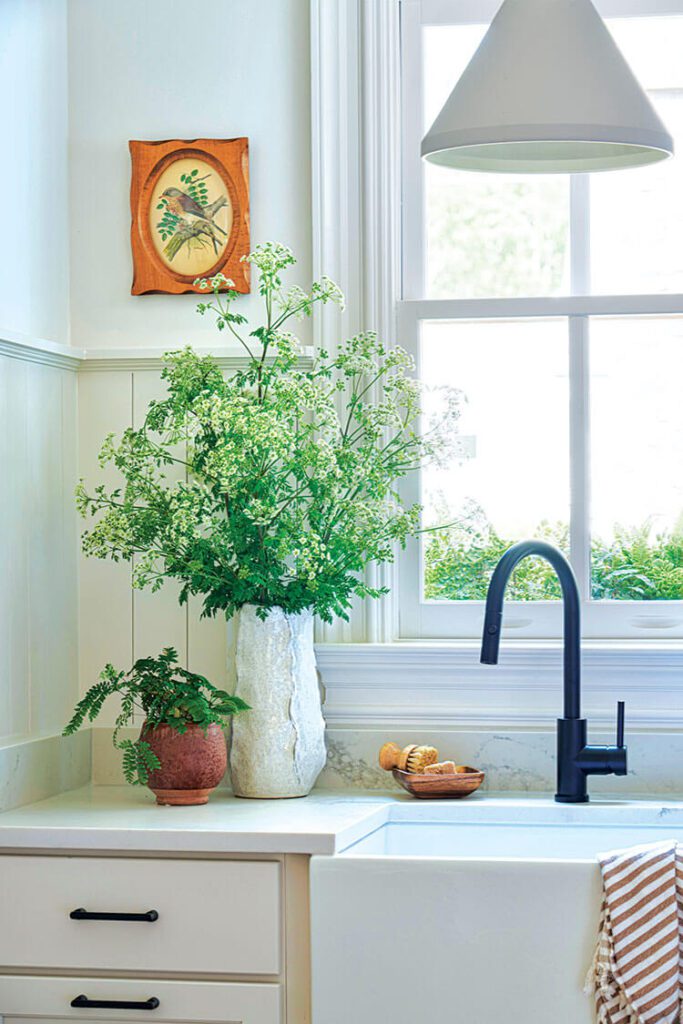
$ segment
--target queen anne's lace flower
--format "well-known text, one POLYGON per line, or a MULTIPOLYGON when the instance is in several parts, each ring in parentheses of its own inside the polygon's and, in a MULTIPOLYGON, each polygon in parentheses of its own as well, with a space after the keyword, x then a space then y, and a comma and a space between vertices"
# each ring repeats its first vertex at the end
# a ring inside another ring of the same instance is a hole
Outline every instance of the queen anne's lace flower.
POLYGON ((277 604, 292 612, 309 607, 328 622, 335 615, 345 616, 354 596, 377 596, 382 592, 367 585, 362 572, 369 562, 392 561, 398 547, 419 530, 420 507, 404 508, 396 495, 396 481, 424 461, 456 446, 461 394, 443 388, 443 413, 422 438, 417 432, 421 394, 411 356, 400 347, 386 348, 373 332, 362 332, 339 345, 334 357, 322 350, 310 369, 300 364, 301 344, 285 327, 288 320, 310 316, 316 304, 344 302, 339 288, 326 277, 313 284, 309 293, 297 286, 283 292, 281 274, 295 262, 289 248, 268 242, 245 258, 257 270, 266 308, 266 324, 244 334, 244 317, 234 310, 232 284, 220 275, 196 282, 202 290, 214 293, 197 307, 202 314, 213 313, 220 328, 229 331, 245 350, 245 366, 225 378, 215 361, 188 348, 167 354, 163 374, 169 396, 150 404, 143 427, 105 438, 99 462, 114 465, 122 480, 113 490, 99 484, 91 493, 80 484, 76 501, 82 514, 95 517, 82 542, 86 555, 133 560, 134 586, 158 588, 167 577, 181 581, 181 602, 194 593, 204 596, 204 614, 232 613, 247 602, 264 610, 277 604))

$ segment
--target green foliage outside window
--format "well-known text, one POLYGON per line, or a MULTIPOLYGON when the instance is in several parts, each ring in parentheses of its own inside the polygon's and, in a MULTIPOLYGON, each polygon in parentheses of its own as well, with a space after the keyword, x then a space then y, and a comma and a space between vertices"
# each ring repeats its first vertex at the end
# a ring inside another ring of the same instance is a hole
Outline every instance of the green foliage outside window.
POLYGON ((536 295, 550 295, 558 293, 565 277, 568 254, 568 211, 566 182, 559 179, 532 182, 490 181, 487 175, 467 175, 465 182, 435 185, 427 190, 430 297, 474 297, 536 295))
MULTIPOLYGON (((602 600, 683 600, 683 523, 674 530, 653 534, 650 523, 634 528, 615 528, 611 541, 594 538, 591 546, 592 598, 602 600)), ((499 559, 515 541, 500 536, 477 507, 465 510, 455 526, 431 534, 425 546, 424 594, 428 600, 485 600, 489 581, 499 559)), ((561 595, 559 583, 553 569, 543 559, 525 559, 509 579, 508 598, 520 601, 559 599, 561 595)), ((541 523, 533 535, 554 544, 567 554, 569 550, 569 527, 565 524, 541 523)))

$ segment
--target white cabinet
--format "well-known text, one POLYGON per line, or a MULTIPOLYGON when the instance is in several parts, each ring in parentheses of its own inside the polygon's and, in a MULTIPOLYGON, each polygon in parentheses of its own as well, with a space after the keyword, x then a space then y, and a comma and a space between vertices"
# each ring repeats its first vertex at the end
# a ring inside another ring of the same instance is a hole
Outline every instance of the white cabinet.
POLYGON ((235 857, 193 858, 0 853, 0 1024, 55 1024, 129 1021, 142 1024, 310 1024, 308 857, 301 855, 269 855, 263 859, 243 860, 235 857))
POLYGON ((5 856, 0 857, 0 964, 6 967, 83 970, 277 975, 280 969, 281 914, 281 863, 263 862, 84 857, 5 856), (88 914, 137 914, 142 920, 93 920, 88 914), (81 909, 86 913, 75 919, 70 916, 81 909), (144 920, 148 911, 155 920, 144 920))
POLYGON ((68 977, 50 977, 0 976, 0 1002, 4 1015, 4 1024, 17 1020, 26 1021, 36 1017, 43 1024, 53 1021, 78 1021, 82 1024, 106 1021, 128 1021, 143 1024, 162 1024, 166 1021, 208 1024, 281 1024, 281 987, 275 984, 215 983, 145 979, 133 980, 68 977), (90 1001, 159 1001, 154 1010, 73 1008, 70 1003, 80 995, 86 995, 90 1001))

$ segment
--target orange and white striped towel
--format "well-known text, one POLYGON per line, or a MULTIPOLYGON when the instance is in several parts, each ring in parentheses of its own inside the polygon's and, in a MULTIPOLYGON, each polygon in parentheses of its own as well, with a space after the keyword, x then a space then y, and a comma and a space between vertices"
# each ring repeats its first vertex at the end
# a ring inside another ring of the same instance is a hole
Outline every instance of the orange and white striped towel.
POLYGON ((680 1024, 683 1002, 683 851, 674 840, 599 855, 603 881, 603 900, 597 948, 587 981, 587 991, 594 991, 598 1024, 680 1024))

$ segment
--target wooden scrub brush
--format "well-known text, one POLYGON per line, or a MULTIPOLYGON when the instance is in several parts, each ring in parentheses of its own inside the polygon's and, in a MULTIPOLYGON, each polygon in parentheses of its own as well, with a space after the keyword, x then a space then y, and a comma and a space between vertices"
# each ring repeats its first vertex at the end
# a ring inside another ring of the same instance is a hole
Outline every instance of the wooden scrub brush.
POLYGON ((379 754, 379 764, 384 770, 389 771, 396 768, 402 771, 412 773, 422 773, 426 767, 438 761, 438 750, 431 746, 422 746, 414 744, 407 746, 401 750, 396 743, 388 742, 383 745, 379 754))

